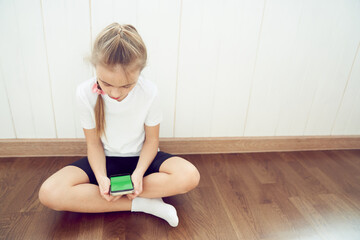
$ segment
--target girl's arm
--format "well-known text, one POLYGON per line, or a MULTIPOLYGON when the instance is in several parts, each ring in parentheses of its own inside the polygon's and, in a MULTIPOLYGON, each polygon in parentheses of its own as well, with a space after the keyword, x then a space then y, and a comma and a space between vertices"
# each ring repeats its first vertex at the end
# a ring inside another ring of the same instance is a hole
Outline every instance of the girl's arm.
POLYGON ((133 199, 142 193, 143 189, 142 185, 143 177, 146 171, 151 163, 154 159, 157 154, 159 145, 159 140, 157 136, 159 135, 159 125, 158 125, 154 127, 149 127, 145 126, 146 138, 144 142, 136 168, 131 176, 134 186, 134 188, 135 192, 131 194, 127 194, 128 199, 133 199))
POLYGON ((151 163, 154 159, 158 151, 159 141, 145 140, 140 155, 138 163, 134 172, 136 174, 142 177, 145 173, 151 163))
POLYGON ((100 138, 96 134, 96 129, 89 129, 91 130, 84 129, 85 134, 87 143, 87 154, 90 166, 93 171, 99 186, 100 193, 102 197, 109 201, 114 201, 120 197, 115 197, 110 195, 110 180, 107 176, 106 167, 106 159, 102 143, 100 138))
POLYGON ((106 159, 102 143, 99 137, 97 137, 96 133, 96 129, 84 129, 83 128, 86 139, 87 145, 87 154, 89 162, 90 165, 94 173, 96 178, 99 183, 99 178, 103 176, 107 176, 106 171, 106 159))
POLYGON ((102 146, 94 145, 88 145, 87 150, 87 154, 90 166, 94 173, 96 178, 98 181, 99 183, 99 177, 105 176, 106 177, 107 176, 106 169, 106 160, 104 150, 102 146))
POLYGON ((159 136, 160 124, 159 124, 155 126, 148 126, 144 125, 145 127, 145 140, 142 148, 137 166, 134 172, 135 173, 139 175, 143 176, 151 163, 154 159, 157 154, 159 145, 159 136))

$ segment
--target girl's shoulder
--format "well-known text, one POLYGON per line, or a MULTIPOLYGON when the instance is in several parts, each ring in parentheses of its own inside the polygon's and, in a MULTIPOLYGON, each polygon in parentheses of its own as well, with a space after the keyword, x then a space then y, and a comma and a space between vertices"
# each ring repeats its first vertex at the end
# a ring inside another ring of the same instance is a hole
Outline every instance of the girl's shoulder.
POLYGON ((76 89, 76 95, 78 99, 84 101, 82 102, 87 102, 91 104, 92 106, 95 102, 96 104, 97 97, 97 93, 92 92, 92 87, 95 82, 96 84, 96 77, 91 77, 91 78, 84 81, 79 84, 78 85, 76 89))

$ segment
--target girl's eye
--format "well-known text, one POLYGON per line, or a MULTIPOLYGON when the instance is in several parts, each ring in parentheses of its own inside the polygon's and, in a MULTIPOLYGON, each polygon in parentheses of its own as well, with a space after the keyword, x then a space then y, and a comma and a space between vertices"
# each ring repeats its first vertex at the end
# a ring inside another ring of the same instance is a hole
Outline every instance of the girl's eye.
MULTIPOLYGON (((126 88, 130 88, 132 86, 125 86, 127 87, 123 87, 126 88)), ((111 86, 109 85, 103 84, 107 87, 111 86)))

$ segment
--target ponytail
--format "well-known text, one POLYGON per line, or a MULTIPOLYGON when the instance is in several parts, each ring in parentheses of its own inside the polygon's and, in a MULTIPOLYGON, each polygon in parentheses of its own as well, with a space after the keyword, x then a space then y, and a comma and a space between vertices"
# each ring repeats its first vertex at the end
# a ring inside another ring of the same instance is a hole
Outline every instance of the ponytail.
POLYGON ((99 94, 97 98, 97 99, 95 107, 95 113, 96 131, 97 135, 100 137, 104 134, 106 138, 105 130, 106 124, 105 119, 105 115, 104 102, 103 98, 101 94, 99 94))

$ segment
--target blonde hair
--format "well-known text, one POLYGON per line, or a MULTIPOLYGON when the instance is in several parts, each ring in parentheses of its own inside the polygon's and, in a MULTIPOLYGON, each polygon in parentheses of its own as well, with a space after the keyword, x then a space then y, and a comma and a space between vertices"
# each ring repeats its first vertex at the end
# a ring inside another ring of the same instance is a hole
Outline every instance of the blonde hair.
MULTIPOLYGON (((114 22, 103 29, 97 36, 95 40, 89 61, 95 67, 99 64, 110 69, 115 67, 120 64, 125 69, 130 66, 134 66, 141 71, 146 66, 147 58, 147 51, 144 43, 134 26, 127 24, 122 25, 118 23, 114 22)), ((96 133, 100 138, 105 133, 105 115, 104 102, 102 96, 98 94, 98 96, 94 110, 95 114, 96 128, 96 133)))

